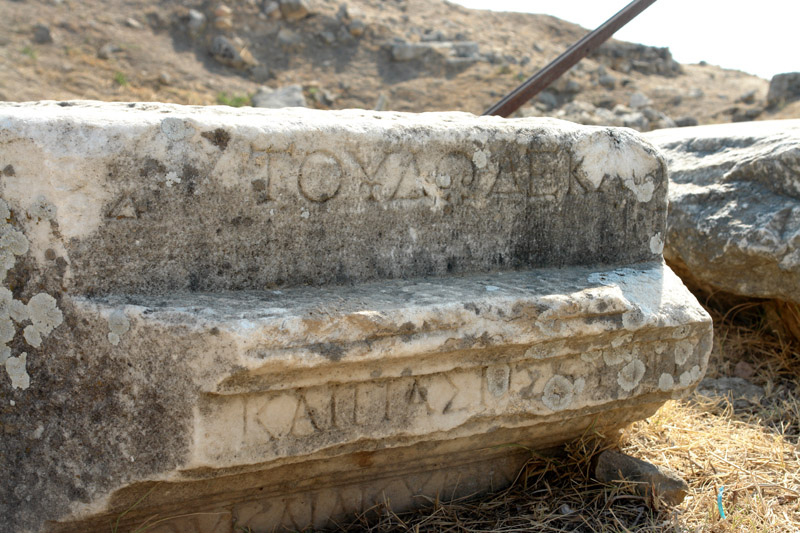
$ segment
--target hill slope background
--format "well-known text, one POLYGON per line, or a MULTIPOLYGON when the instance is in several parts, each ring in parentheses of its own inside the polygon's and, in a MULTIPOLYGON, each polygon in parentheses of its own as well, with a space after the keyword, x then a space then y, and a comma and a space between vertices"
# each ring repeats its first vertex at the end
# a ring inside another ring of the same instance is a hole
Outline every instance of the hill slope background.
MULTIPOLYGON (((461 110, 478 114, 554 58, 588 31, 576 25, 544 15, 469 10, 442 0, 299 0, 288 2, 233 0, 227 2, 118 0, 2 0, 4 16, 0 20, 0 99, 9 101, 87 99, 114 101, 157 101, 187 104, 249 104, 262 85, 276 88, 299 83, 310 106, 325 109, 358 108, 415 111, 461 110)), ((707 65, 678 65, 666 50, 612 40, 591 57, 583 60, 541 97, 523 110, 522 114, 559 116, 587 123, 610 123, 644 130, 673 125, 666 117, 681 124, 800 117, 800 102, 777 109, 765 109, 768 81, 740 72, 707 65)))

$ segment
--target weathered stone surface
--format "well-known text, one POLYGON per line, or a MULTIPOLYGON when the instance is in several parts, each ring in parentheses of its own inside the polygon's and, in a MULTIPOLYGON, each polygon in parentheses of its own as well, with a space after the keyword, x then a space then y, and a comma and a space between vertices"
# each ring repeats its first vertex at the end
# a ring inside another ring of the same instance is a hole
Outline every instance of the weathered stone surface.
POLYGON ((137 527, 155 514, 167 520, 152 531, 232 531, 234 525, 253 529, 321 527, 388 498, 396 510, 412 507, 419 495, 465 494, 509 483, 525 458, 506 443, 545 448, 580 435, 587 428, 615 428, 653 413, 664 400, 680 396, 702 379, 710 346, 710 320, 661 259, 666 189, 664 164, 650 145, 626 131, 581 127, 550 120, 506 120, 455 114, 404 115, 391 113, 239 110, 146 104, 0 104, 1 250, 4 269, 0 322, 4 369, 1 377, 0 508, 3 531, 102 531, 138 502, 119 522, 123 529, 137 527))
POLYGON ((16 169, 15 177, 4 174, 6 200, 29 209, 41 197, 38 220, 47 221, 51 210, 61 237, 49 237, 42 229, 36 250, 52 248, 58 257, 66 256, 64 282, 69 292, 99 294, 126 291, 156 293, 179 290, 225 290, 278 288, 285 285, 347 283, 376 279, 486 271, 510 268, 629 263, 660 259, 666 211, 665 165, 649 145, 625 130, 583 128, 558 121, 478 119, 466 114, 403 114, 362 112, 268 111, 159 106, 150 104, 61 106, 49 105, 4 105, 2 166, 16 169))
POLYGON ((730 124, 657 131, 647 134, 648 138, 660 146, 668 158, 671 175, 668 235, 664 252, 665 257, 705 285, 741 296, 779 299, 800 304, 800 121, 773 121, 748 124, 730 124))

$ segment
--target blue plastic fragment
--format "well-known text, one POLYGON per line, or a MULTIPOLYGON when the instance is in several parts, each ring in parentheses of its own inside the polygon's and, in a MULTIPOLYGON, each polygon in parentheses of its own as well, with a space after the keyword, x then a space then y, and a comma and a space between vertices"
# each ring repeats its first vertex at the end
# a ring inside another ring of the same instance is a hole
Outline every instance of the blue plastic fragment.
POLYGON ((724 486, 720 486, 717 496, 717 504, 719 512, 721 519, 726 519, 726 515, 723 506, 722 499, 724 488, 724 486))

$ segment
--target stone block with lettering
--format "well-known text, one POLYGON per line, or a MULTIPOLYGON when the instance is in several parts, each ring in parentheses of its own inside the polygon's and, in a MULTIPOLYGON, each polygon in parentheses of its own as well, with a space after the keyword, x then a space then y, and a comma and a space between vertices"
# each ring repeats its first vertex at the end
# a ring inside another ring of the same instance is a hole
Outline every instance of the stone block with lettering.
POLYGON ((257 110, 84 102, 0 104, 0 255, 2 270, 0 405, 0 531, 129 531, 148 524, 157 532, 298 529, 327 526, 386 501, 395 510, 508 485, 528 456, 525 448, 546 449, 580 436, 589 428, 608 431, 644 417, 696 385, 705 370, 711 339, 710 319, 662 261, 667 180, 665 163, 652 146, 630 130, 584 127, 553 120, 481 118, 459 113, 403 114, 353 111, 257 110))

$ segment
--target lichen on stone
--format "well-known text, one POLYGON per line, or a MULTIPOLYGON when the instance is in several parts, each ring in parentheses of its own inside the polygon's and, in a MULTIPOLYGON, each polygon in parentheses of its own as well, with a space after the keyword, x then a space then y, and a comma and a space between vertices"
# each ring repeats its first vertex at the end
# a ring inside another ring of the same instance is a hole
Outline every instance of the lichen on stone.
POLYGON ((0 200, 0 279, 5 279, 8 270, 12 268, 16 261, 16 256, 27 253, 29 246, 28 241, 22 233, 14 229, 7 221, 11 215, 7 205, 3 200, 0 200))
POLYGON ((130 328, 130 323, 124 312, 120 310, 116 310, 110 314, 108 318, 109 332, 107 337, 110 343, 115 346, 119 345, 121 338, 130 328))
POLYGON ((635 359, 620 369, 617 381, 621 388, 627 392, 632 391, 640 382, 645 374, 646 368, 643 362, 639 359, 635 359))
MULTIPOLYGON (((9 343, 13 340, 22 324, 31 321, 23 330, 23 337, 30 346, 41 347, 42 339, 63 322, 63 314, 58 308, 55 298, 45 293, 36 294, 25 304, 21 301, 14 299, 12 292, 6 287, 0 285, 0 364, 3 364, 14 388, 28 389, 30 382, 30 378, 25 370, 26 366, 27 352, 12 358, 9 343)), ((13 228, 8 222, 11 212, 6 202, 0 198, 0 281, 4 281, 9 269, 13 268, 17 256, 27 253, 29 249, 29 242, 23 233, 13 228)))
POLYGON ((56 206, 51 203, 43 195, 39 195, 33 202, 28 209, 29 214, 40 219, 51 220, 55 220, 57 212, 56 206))
POLYGON ((667 373, 662 373, 659 379, 658 385, 660 390, 667 391, 673 388, 675 383, 672 375, 667 373))
POLYGON ((28 314, 32 323, 24 328, 23 334, 26 341, 32 346, 37 347, 41 346, 42 337, 47 335, 56 327, 61 324, 63 320, 63 313, 58 309, 56 300, 47 293, 39 293, 31 298, 27 304, 28 314))
POLYGON ((4 365, 7 373, 11 380, 13 388, 27 389, 30 385, 30 377, 26 370, 26 365, 27 353, 23 352, 19 357, 10 357, 6 359, 4 365))
POLYGON ((698 365, 694 365, 691 369, 682 373, 679 378, 680 383, 683 387, 687 387, 694 382, 699 381, 702 374, 700 367, 698 365))
POLYGON ((542 402, 553 411, 560 411, 566 409, 573 401, 575 395, 583 391, 584 383, 584 379, 577 379, 574 383, 567 377, 560 375, 553 375, 545 385, 542 398, 542 402))
POLYGON ((487 368, 487 388, 492 395, 496 397, 500 397, 507 393, 510 373, 510 367, 507 365, 496 365, 487 368))

